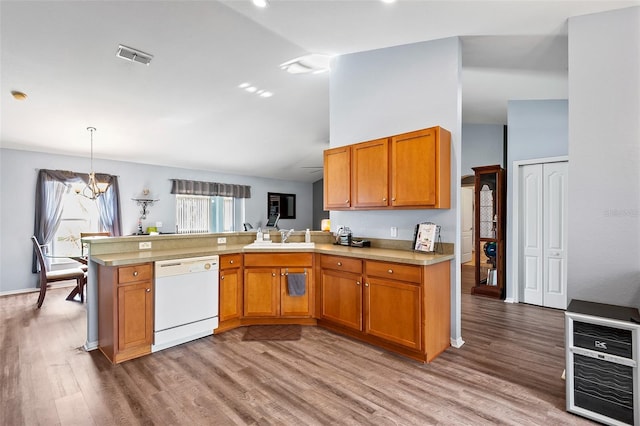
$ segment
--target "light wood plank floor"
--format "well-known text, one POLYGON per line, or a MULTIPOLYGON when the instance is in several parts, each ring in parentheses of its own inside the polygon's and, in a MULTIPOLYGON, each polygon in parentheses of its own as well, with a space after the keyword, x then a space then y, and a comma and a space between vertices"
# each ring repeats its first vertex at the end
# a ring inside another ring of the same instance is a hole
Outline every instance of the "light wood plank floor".
POLYGON ((301 341, 271 342, 242 342, 243 329, 205 338, 113 367, 98 351, 85 352, 80 348, 85 339, 85 312, 83 304, 63 300, 69 289, 50 290, 41 310, 34 309, 37 294, 0 297, 0 392, 1 398, 0 425, 111 425, 115 424, 220 425, 242 424, 315 425, 339 424, 412 425, 440 424, 463 425, 505 424, 518 425, 579 425, 592 423, 565 411, 564 384, 560 377, 564 367, 563 312, 524 305, 515 305, 463 294, 463 337, 467 343, 460 349, 450 348, 432 363, 424 365, 314 327, 304 327, 301 341))

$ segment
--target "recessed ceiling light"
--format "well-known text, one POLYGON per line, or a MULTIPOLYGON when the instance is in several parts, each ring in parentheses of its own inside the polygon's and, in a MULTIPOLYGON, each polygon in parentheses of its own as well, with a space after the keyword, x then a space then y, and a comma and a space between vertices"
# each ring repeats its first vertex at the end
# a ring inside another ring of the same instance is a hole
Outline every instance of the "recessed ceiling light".
POLYGON ((391 4, 391 3, 395 3, 397 1, 395 0, 380 0, 384 3, 391 4))
POLYGON ((280 68, 292 74, 319 73, 330 71, 330 62, 331 56, 320 54, 310 54, 308 55, 293 59, 280 65, 280 68))
POLYGON ((258 87, 254 86, 247 82, 245 82, 238 85, 238 88, 242 89, 250 93, 252 93, 260 97, 267 98, 273 96, 273 93, 269 91, 262 89, 258 89, 258 87))
POLYGON ((267 1, 265 0, 252 0, 253 4, 257 7, 264 8, 267 6, 267 1))
POLYGON ((24 93, 20 91, 14 91, 16 90, 12 91, 11 90, 11 94, 14 98, 14 99, 22 101, 27 99, 27 95, 24 93))

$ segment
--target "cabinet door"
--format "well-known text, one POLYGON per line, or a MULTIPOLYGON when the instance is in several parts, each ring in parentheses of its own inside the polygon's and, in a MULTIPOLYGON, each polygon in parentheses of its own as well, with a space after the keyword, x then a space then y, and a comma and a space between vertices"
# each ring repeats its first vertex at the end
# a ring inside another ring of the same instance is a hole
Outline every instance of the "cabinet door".
POLYGON ((283 268, 281 271, 281 287, 280 291, 281 309, 280 316, 302 316, 306 317, 310 315, 310 296, 309 296, 312 284, 311 268, 283 268), (305 278, 305 284, 306 290, 304 295, 300 296, 294 296, 290 295, 288 287, 289 274, 303 274, 305 278))
POLYGON ((219 294, 219 320, 224 321, 241 317, 243 308, 242 301, 242 279, 243 275, 241 269, 229 269, 220 271, 219 294))
POLYGON ((415 349, 421 349, 422 343, 421 334, 421 306, 420 299, 421 289, 419 285, 375 278, 367 278, 365 285, 365 332, 392 342, 415 349))
POLYGON ((358 208, 384 207, 388 206, 389 178, 388 168, 389 162, 389 150, 388 139, 386 138, 358 144, 352 146, 352 206, 358 208))
POLYGON ((350 186, 351 182, 351 150, 350 146, 345 146, 324 151, 324 210, 349 208, 351 204, 350 201, 351 190, 350 186))
POLYGON ((436 181, 438 172, 436 158, 436 129, 427 129, 422 131, 413 132, 402 135, 391 137, 391 206, 436 206, 436 181))
POLYGON ((360 331, 362 330, 362 295, 361 276, 359 275, 323 269, 321 273, 321 317, 332 322, 360 331))
POLYGON ((152 285, 150 281, 144 281, 132 284, 118 285, 117 290, 118 316, 118 349, 120 352, 134 347, 151 345, 153 336, 153 323, 152 306, 153 298, 151 290, 152 285))
POLYGON ((244 279, 244 316, 249 317, 274 317, 279 315, 279 298, 280 282, 279 269, 269 268, 245 268, 244 279))

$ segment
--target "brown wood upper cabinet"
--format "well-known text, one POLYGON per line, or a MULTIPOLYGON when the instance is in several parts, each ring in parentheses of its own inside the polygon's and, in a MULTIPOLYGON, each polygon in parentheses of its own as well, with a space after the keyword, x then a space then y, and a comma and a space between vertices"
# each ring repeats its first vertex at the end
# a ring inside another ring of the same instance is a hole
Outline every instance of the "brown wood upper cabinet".
POLYGON ((351 146, 351 180, 352 206, 356 208, 364 208, 387 207, 389 203, 389 138, 385 138, 357 144, 351 146))
POLYGON ((324 152, 324 209, 329 210, 383 209, 404 208, 450 208, 451 162, 450 132, 439 127, 425 129, 347 146, 330 149, 324 152))
POLYGON ((351 205, 351 146, 344 146, 324 151, 324 208, 327 210, 348 209, 351 205))

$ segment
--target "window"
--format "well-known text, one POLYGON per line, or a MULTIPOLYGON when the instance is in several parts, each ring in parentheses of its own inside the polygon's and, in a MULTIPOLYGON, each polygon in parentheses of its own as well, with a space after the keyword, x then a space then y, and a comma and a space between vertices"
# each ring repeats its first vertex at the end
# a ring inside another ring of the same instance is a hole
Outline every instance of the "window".
MULTIPOLYGON (((54 235, 51 245, 51 251, 54 257, 79 256, 82 250, 80 238, 80 232, 95 232, 99 231, 99 216, 97 203, 91 200, 77 194, 69 187, 63 196, 62 201, 63 206, 62 215, 59 225, 54 235)), ((69 260, 61 259, 53 262, 65 262, 69 260)))
POLYGON ((176 195, 176 224, 178 233, 197 233, 220 232, 229 232, 235 230, 235 223, 241 223, 241 220, 236 220, 237 214, 244 217, 244 199, 240 199, 232 197, 210 196, 176 195))

